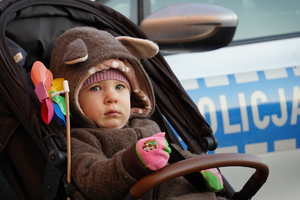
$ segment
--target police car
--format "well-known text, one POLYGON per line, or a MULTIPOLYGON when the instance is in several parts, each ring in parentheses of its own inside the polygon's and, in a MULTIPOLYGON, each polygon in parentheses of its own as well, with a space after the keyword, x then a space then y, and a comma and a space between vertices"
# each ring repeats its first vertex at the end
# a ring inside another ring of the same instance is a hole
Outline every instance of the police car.
MULTIPOLYGON (((181 19, 174 16, 175 9, 169 9, 180 3, 191 3, 202 4, 206 9, 200 9, 199 14, 203 14, 198 25, 221 27, 223 24, 226 28, 232 16, 225 11, 225 16, 222 10, 215 12, 209 6, 218 6, 232 11, 238 16, 238 22, 233 39, 229 44, 222 48, 214 48, 199 46, 195 48, 176 49, 176 44, 173 53, 170 48, 165 53, 165 58, 184 87, 212 128, 219 142, 217 150, 209 153, 233 152, 237 153, 259 154, 268 164, 270 168, 270 175, 268 181, 253 199, 286 199, 293 200, 300 199, 298 191, 300 176, 298 172, 300 165, 299 155, 300 151, 300 16, 300 1, 292 0, 175 0, 160 1, 156 0, 132 1, 128 0, 114 0, 106 1, 107 5, 119 11, 143 28, 148 35, 161 44, 161 39, 170 40, 176 37, 175 31, 185 34, 180 25, 181 19), (142 26, 144 22, 162 18, 170 14, 176 26, 169 30, 169 38, 151 32, 167 31, 156 22, 150 30, 142 26)), ((220 169, 238 191, 250 173, 244 170, 220 169)), ((204 32, 211 34, 208 27, 204 32)), ((212 35, 202 39, 204 41, 212 35)), ((191 8, 189 12, 195 12, 191 8)), ((186 15, 191 16, 188 11, 186 15)), ((192 29, 196 32, 200 30, 192 29)))
MULTIPOLYGON (((160 40, 168 38, 161 37, 165 24, 159 25, 159 20, 153 21, 154 25, 147 29, 142 23, 148 20, 162 19, 164 14, 169 18, 173 17, 175 29, 170 29, 167 36, 171 42, 176 32, 180 32, 180 16, 176 18, 176 3, 198 3, 192 5, 196 7, 201 3, 204 8, 199 11, 197 20, 206 25, 221 23, 226 26, 233 16, 228 15, 224 16, 223 10, 211 11, 209 5, 219 6, 233 11, 238 16, 238 24, 232 41, 227 47, 214 50, 208 49, 203 49, 199 46, 192 49, 188 52, 178 50, 166 52, 165 58, 190 96, 194 101, 212 128, 219 141, 217 152, 235 152, 256 154, 300 148, 300 88, 300 25, 300 1, 260 0, 212 0, 178 1, 150 1, 138 1, 137 5, 130 1, 107 1, 108 5, 124 14, 142 27, 154 41, 164 45, 160 40), (220 20, 211 18, 220 14, 220 20)), ((193 9, 189 9, 186 15, 192 15, 193 9)), ((196 22, 192 21, 195 17, 189 19, 191 24, 196 22)), ((207 28, 206 32, 210 34, 211 29, 207 28)))

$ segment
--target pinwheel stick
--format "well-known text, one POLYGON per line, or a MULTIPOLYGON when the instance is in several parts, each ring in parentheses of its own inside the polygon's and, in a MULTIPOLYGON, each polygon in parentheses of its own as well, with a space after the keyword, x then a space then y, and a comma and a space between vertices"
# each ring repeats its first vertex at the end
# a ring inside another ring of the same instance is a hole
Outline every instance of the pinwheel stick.
POLYGON ((70 124, 69 103, 69 87, 68 82, 69 81, 65 80, 63 82, 64 92, 65 90, 66 111, 66 131, 67 149, 67 182, 70 183, 71 183, 71 144, 70 139, 71 141, 70 134, 70 124))

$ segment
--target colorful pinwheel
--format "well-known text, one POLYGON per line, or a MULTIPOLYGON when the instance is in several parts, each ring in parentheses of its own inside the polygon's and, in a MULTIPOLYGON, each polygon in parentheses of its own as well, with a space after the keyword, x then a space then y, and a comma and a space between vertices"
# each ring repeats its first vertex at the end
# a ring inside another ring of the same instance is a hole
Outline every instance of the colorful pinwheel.
POLYGON ((31 78, 35 86, 35 92, 42 105, 41 113, 43 121, 47 124, 49 124, 53 117, 59 121, 63 126, 66 126, 66 122, 65 118, 66 112, 66 102, 64 97, 59 95, 68 91, 64 88, 64 78, 58 78, 53 80, 53 76, 50 70, 47 69, 42 62, 36 61, 32 67, 31 74, 31 78))
POLYGON ((43 121, 47 124, 49 124, 54 116, 58 121, 66 127, 67 151, 67 182, 71 184, 71 148, 70 129, 69 96, 69 90, 68 81, 62 78, 58 78, 53 80, 53 76, 50 70, 47 69, 42 62, 36 61, 33 65, 31 72, 31 78, 35 86, 35 92, 39 99, 42 104, 42 109, 41 113, 43 121), (65 98, 59 95, 63 93, 65 94, 65 98), (64 114, 66 117, 65 119, 64 114))

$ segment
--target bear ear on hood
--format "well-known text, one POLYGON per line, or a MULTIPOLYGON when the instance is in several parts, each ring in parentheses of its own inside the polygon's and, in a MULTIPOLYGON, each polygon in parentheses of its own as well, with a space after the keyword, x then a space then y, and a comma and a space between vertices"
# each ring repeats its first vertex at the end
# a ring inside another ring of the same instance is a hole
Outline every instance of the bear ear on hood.
POLYGON ((157 45, 153 42, 149 40, 144 39, 136 38, 125 36, 119 36, 115 38, 121 42, 123 46, 125 46, 130 53, 134 56, 138 58, 150 58, 154 56, 158 53, 159 49, 157 45))
POLYGON ((68 65, 76 64, 77 63, 86 61, 88 57, 88 53, 86 45, 83 40, 79 39, 73 40, 75 41, 70 42, 64 55, 63 56, 63 62, 68 65))

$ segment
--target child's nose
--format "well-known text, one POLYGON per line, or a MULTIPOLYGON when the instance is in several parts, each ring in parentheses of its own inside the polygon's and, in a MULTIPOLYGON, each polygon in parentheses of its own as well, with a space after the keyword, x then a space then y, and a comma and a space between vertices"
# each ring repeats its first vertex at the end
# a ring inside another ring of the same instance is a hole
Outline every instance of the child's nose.
POLYGON ((106 92, 105 103, 108 104, 113 103, 117 103, 118 101, 118 99, 116 93, 112 91, 108 91, 106 92))

